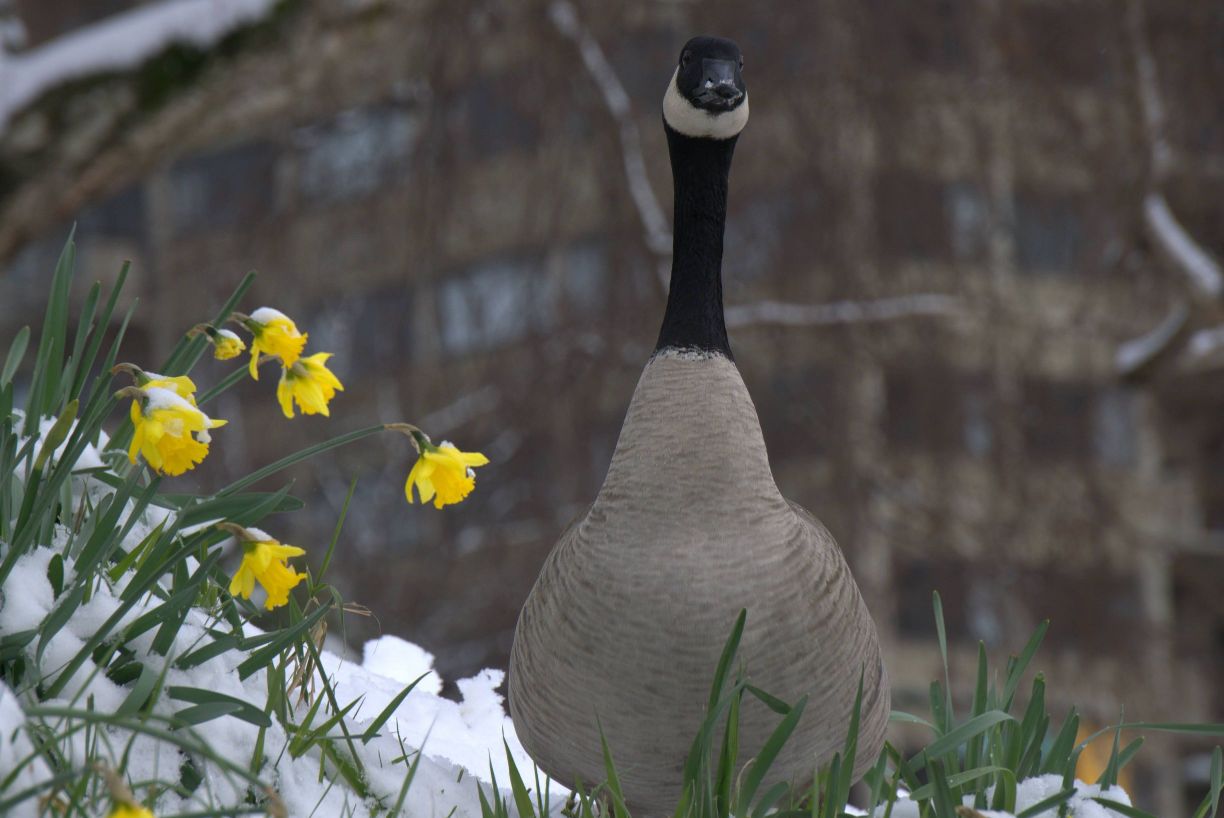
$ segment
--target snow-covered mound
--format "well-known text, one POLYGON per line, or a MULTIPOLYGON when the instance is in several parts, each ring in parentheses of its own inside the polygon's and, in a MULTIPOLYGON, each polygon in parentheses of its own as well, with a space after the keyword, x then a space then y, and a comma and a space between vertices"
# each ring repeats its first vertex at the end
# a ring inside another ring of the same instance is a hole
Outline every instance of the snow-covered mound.
MULTIPOLYGON (((500 783, 509 782, 504 740, 521 770, 532 771, 532 762, 520 746, 496 689, 504 675, 491 669, 457 683, 464 700, 458 703, 439 697, 441 681, 432 668, 432 656, 417 646, 390 636, 367 643, 364 663, 356 664, 324 651, 323 663, 342 706, 359 698, 363 702, 350 713, 350 730, 358 735, 411 680, 428 673, 369 744, 355 743, 373 790, 393 804, 407 772, 400 740, 411 750, 423 747, 423 756, 405 804, 410 814, 475 818, 481 814, 475 780, 488 780, 490 764, 500 783)), ((290 738, 274 718, 264 743, 276 766, 269 776, 291 815, 368 815, 372 811, 340 783, 319 776, 320 759, 311 752, 296 758, 280 751, 290 738)), ((135 639, 139 660, 166 674, 165 686, 196 688, 233 696, 262 709, 267 697, 267 676, 262 669, 241 681, 235 669, 245 655, 231 650, 186 671, 166 666, 167 658, 151 651, 154 629, 135 639)), ((4 587, 4 600, 0 615, 0 635, 38 627, 56 602, 47 574, 54 548, 41 547, 21 557, 4 587)), ((117 608, 123 587, 104 584, 49 642, 42 656, 42 672, 53 676, 117 608)), ((245 783, 208 768, 207 762, 195 761, 204 766, 208 785, 185 799, 166 792, 154 806, 158 815, 242 803, 247 796, 245 783)), ((0 779, 8 775, 31 751, 23 709, 14 693, 0 684, 0 779)), ((131 691, 100 674, 81 672, 57 698, 39 704, 81 707, 88 698, 99 712, 117 712, 131 691)), ((195 726, 195 730, 219 755, 242 763, 250 758, 259 728, 237 718, 221 717, 195 726)), ((126 774, 132 781, 156 781, 181 764, 178 747, 143 736, 135 736, 126 774)), ((168 654, 177 657, 205 639, 206 629, 218 625, 201 611, 192 610, 168 654)), ((21 772, 27 787, 51 776, 47 766, 38 760, 21 772)), ((77 762, 87 758, 83 739, 68 742, 77 762)), ((164 716, 181 707, 163 697, 155 709, 164 716)), ((138 604, 121 618, 124 625, 140 617, 147 608, 138 604)), ((33 800, 24 814, 36 815, 37 801, 33 800)), ((115 744, 121 747, 128 737, 116 736, 115 744)))
MULTIPOLYGON (((488 780, 490 763, 500 783, 510 781, 503 742, 509 746, 519 768, 530 772, 533 764, 520 746, 496 688, 503 679, 502 671, 488 670, 458 683, 464 701, 457 703, 438 696, 442 682, 432 668, 433 657, 422 649, 391 636, 367 643, 363 664, 350 663, 327 651, 322 660, 342 705, 360 698, 363 702, 349 714, 350 730, 358 735, 411 680, 428 673, 369 744, 356 743, 372 790, 394 803, 407 772, 400 740, 411 750, 423 747, 423 756, 405 804, 410 814, 475 818, 481 814, 475 780, 488 780)), ((264 742, 276 766, 270 777, 291 815, 369 815, 372 811, 343 786, 319 775, 320 759, 310 752, 297 758, 279 751, 290 739, 275 718, 264 742)), ((235 697, 262 709, 267 697, 267 676, 262 670, 241 681, 235 669, 245 655, 231 650, 190 669, 165 668, 167 658, 151 651, 154 629, 135 640, 140 660, 167 674, 165 686, 198 688, 235 697)), ((4 587, 0 633, 14 633, 40 625, 56 601, 46 574, 54 549, 43 547, 21 557, 4 587)), ((123 585, 111 588, 104 583, 49 642, 42 655, 43 672, 52 676, 118 608, 123 585)), ((208 785, 185 799, 166 792, 154 807, 158 814, 242 804, 247 795, 245 783, 205 769, 208 785)), ((0 779, 8 775, 31 751, 23 709, 14 693, 0 684, 0 779)), ((117 712, 131 691, 98 673, 79 673, 58 698, 39 703, 43 706, 80 706, 89 698, 99 712, 117 712)), ((242 762, 249 760, 259 727, 236 718, 222 717, 197 725, 194 730, 221 756, 242 762)), ((178 747, 143 736, 135 736, 126 774, 133 781, 157 780, 181 764, 178 747)), ((199 610, 192 610, 168 654, 172 657, 186 652, 217 624, 199 610)), ((40 759, 21 772, 27 787, 51 775, 40 759)), ((83 740, 69 742, 78 762, 87 757, 83 740)), ((165 715, 182 707, 162 698, 155 710, 165 715)), ((139 604, 121 618, 125 624, 138 618, 147 609, 139 604)), ((29 802, 27 814, 36 815, 37 800, 29 802)), ((128 737, 115 736, 120 747, 128 737)))

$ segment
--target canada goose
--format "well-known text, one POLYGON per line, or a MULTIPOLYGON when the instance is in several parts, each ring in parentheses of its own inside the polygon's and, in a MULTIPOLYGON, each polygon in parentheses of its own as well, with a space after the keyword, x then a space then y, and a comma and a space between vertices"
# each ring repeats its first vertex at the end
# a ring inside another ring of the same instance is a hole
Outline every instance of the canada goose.
MULTIPOLYGON (((780 495, 772 476, 756 411, 731 355, 723 317, 721 263, 730 162, 739 133, 748 120, 748 102, 739 47, 725 39, 698 37, 686 43, 664 98, 663 115, 674 178, 674 251, 669 297, 657 346, 635 389, 605 481, 593 505, 565 531, 548 558, 519 616, 511 655, 509 701, 517 733, 527 751, 547 774, 566 784, 604 780, 600 728, 609 743, 629 808, 647 817, 674 810, 688 748, 703 719, 708 686, 739 609, 749 611, 739 657, 752 683, 787 701, 810 697, 804 716, 768 779, 811 783, 812 773, 842 747, 861 670, 864 696, 855 778, 879 757, 889 710, 889 689, 875 627, 838 546, 818 520, 780 495)), ((745 700, 740 730, 741 758, 755 755, 780 718, 760 704, 745 700)))

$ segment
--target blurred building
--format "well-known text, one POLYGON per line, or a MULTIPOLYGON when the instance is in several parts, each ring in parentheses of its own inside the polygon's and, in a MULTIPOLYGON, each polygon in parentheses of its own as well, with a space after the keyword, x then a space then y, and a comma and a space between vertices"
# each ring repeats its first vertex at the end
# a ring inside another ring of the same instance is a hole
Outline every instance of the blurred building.
MULTIPOLYGON (((401 489, 412 457, 405 439, 359 443, 293 475, 308 509, 272 523, 288 542, 323 548, 353 477, 359 481, 334 569, 346 596, 377 614, 345 623, 354 642, 382 629, 425 644, 450 678, 506 659, 516 613, 557 533, 595 496, 662 313, 671 181, 657 106, 681 42, 697 31, 734 36, 745 50, 753 113, 734 166, 724 273, 733 347, 759 412, 780 488, 822 518, 843 546, 886 641, 898 709, 924 711, 929 681, 940 675, 930 591, 942 592, 957 678, 969 688, 978 640, 1000 662, 1046 617, 1053 621, 1040 660, 1054 707, 1076 706, 1097 724, 1132 720, 1224 721, 1224 399, 1220 260, 1224 251, 1224 7, 1210 0, 1014 0, 992 3, 831 0, 786 4, 397 2, 322 0, 279 3, 204 47, 167 43, 128 68, 75 77, 12 114, 0 142, 0 339, 37 320, 56 252, 75 220, 82 280, 112 280, 123 258, 135 262, 130 293, 140 299, 125 357, 151 363, 217 306, 250 268, 261 273, 247 306, 276 305, 297 318, 346 383, 331 419, 281 419, 268 377, 227 394, 213 414, 228 418, 213 458, 182 484, 208 487, 298 447, 371 422, 407 420, 491 457, 467 503, 442 512, 406 506, 401 489)), ((1202 793, 1202 743, 1151 736, 1133 771, 1139 804, 1174 818, 1202 793)), ((136 2, 8 2, 31 52, 136 2)), ((206 383, 228 370, 208 362, 198 370, 206 383)))

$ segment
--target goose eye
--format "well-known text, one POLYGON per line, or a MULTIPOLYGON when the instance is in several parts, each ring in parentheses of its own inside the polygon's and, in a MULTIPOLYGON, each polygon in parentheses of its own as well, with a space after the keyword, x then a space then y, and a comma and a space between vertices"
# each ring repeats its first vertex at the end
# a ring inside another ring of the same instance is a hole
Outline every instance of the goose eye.
POLYGON ((744 60, 742 56, 739 60, 739 69, 742 71, 744 67, 744 60))
POLYGON ((691 54, 687 51, 682 54, 680 62, 681 67, 686 67, 690 63, 691 59, 691 54))

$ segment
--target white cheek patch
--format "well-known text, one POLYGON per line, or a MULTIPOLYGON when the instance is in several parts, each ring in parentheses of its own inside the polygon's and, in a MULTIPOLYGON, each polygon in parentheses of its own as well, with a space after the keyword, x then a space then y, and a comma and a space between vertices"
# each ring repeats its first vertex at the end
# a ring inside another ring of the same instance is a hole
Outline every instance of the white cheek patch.
POLYGON ((677 83, 678 68, 674 73, 664 98, 663 105, 664 119, 668 125, 678 132, 688 136, 721 139, 727 139, 740 133, 747 123, 749 112, 749 101, 746 93, 741 105, 732 110, 716 114, 696 107, 680 93, 677 83))

